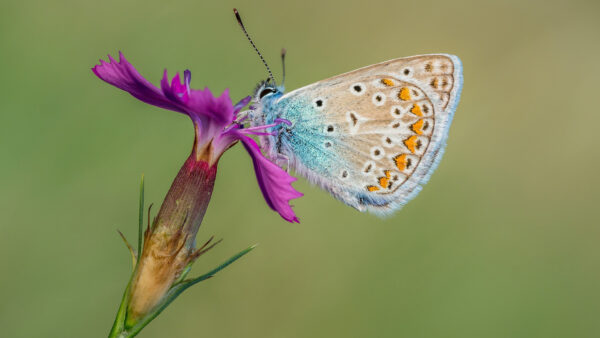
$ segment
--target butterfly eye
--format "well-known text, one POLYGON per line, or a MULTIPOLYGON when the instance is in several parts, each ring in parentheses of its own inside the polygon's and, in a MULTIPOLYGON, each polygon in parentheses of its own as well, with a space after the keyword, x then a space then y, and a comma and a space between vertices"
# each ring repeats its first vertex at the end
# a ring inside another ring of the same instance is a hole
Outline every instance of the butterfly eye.
POLYGON ((259 97, 261 99, 265 96, 267 95, 275 92, 276 91, 270 88, 266 88, 264 89, 260 92, 259 97))

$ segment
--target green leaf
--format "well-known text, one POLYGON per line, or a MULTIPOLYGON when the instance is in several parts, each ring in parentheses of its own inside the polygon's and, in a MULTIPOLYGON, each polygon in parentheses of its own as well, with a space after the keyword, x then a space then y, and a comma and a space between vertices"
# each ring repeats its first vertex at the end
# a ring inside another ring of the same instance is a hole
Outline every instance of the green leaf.
POLYGON ((197 283, 207 279, 214 276, 215 274, 223 269, 254 249, 257 245, 255 244, 233 256, 223 263, 214 269, 207 273, 199 277, 181 282, 180 284, 184 284, 185 288, 182 291, 197 283))

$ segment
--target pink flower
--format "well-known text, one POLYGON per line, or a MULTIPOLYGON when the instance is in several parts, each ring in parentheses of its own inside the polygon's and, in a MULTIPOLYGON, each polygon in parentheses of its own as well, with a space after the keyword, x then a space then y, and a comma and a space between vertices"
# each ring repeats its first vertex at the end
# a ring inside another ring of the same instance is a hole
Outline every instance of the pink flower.
POLYGON ((165 69, 160 88, 147 81, 119 52, 120 60, 118 62, 109 55, 109 62, 102 61, 91 69, 100 79, 129 93, 138 99, 149 104, 188 115, 192 119, 195 129, 195 141, 193 150, 188 161, 206 162, 209 167, 216 166, 221 155, 238 141, 241 141, 252 158, 258 183, 268 205, 289 222, 299 222, 288 201, 303 196, 290 185, 296 179, 263 156, 256 142, 247 135, 269 134, 268 129, 286 121, 279 121, 275 124, 249 128, 245 128, 242 124, 236 122, 237 113, 250 101, 250 97, 245 98, 233 106, 227 89, 218 97, 213 96, 208 88, 201 90, 190 88, 191 71, 185 70, 182 84, 179 74, 175 75, 170 82, 165 69))

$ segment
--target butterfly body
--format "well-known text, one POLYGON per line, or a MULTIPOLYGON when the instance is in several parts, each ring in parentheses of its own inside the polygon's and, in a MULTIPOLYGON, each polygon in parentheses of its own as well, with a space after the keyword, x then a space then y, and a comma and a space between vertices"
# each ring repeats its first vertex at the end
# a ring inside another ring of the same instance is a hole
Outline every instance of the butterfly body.
POLYGON ((285 94, 283 88, 265 84, 258 89, 250 116, 251 125, 275 124, 280 118, 287 121, 271 128, 272 135, 261 136, 263 151, 274 161, 295 171, 345 203, 359 210, 385 214, 398 209, 418 193, 436 167, 443 153, 450 124, 459 99, 462 82, 462 68, 458 57, 444 54, 433 54, 397 59, 366 67, 309 85, 285 94))

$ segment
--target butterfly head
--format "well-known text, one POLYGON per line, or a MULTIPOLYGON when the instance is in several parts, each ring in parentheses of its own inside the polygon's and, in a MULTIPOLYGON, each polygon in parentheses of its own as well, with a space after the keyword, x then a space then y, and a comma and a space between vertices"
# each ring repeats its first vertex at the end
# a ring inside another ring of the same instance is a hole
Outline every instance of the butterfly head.
POLYGON ((256 86, 253 97, 253 101, 257 103, 261 103, 267 100, 271 100, 279 97, 283 94, 284 90, 284 85, 278 86, 269 79, 268 80, 262 81, 256 86))

